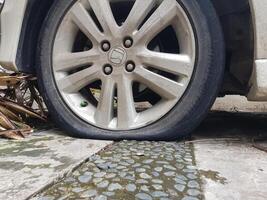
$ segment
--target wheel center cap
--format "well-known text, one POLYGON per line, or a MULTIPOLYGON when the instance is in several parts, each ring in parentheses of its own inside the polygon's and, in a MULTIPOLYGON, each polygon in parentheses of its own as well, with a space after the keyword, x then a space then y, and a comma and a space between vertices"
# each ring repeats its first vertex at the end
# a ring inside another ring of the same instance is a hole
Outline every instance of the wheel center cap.
POLYGON ((126 62, 127 58, 127 54, 125 49, 121 47, 116 47, 112 49, 111 50, 108 55, 108 59, 112 64, 117 65, 122 65, 126 62))

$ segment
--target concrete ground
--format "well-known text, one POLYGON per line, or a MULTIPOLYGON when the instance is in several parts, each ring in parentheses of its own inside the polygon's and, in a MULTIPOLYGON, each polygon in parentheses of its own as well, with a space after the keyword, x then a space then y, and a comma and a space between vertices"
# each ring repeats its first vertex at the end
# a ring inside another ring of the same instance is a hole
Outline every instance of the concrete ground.
POLYGON ((21 200, 26 199, 42 190, 44 188, 52 184, 73 171, 78 166, 85 161, 91 156, 113 142, 106 141, 84 140, 67 137, 57 130, 50 130, 48 131, 44 131, 40 133, 36 133, 26 140, 20 141, 13 141, 0 139, 0 200, 21 200))
POLYGON ((267 192, 266 188, 267 184, 267 152, 254 147, 262 147, 267 144, 267 116, 245 114, 213 113, 208 118, 197 131, 193 134, 194 151, 196 160, 196 164, 202 180, 202 188, 204 196, 206 200, 212 200, 216 199, 223 200, 267 200, 267 192), (260 142, 255 142, 259 140, 260 142))
POLYGON ((50 131, 37 134, 23 142, 13 142, 5 140, 0 140, 0 199, 40 199, 44 200, 57 199, 150 199, 170 199, 195 200, 200 199, 215 200, 263 200, 267 199, 267 153, 263 150, 267 143, 267 126, 266 103, 247 103, 245 99, 236 96, 218 99, 213 108, 212 112, 196 131, 192 134, 192 138, 186 141, 168 142, 147 142, 125 141, 116 143, 99 141, 79 140, 63 136, 61 132, 50 131), (254 114, 248 113, 253 110, 254 114))

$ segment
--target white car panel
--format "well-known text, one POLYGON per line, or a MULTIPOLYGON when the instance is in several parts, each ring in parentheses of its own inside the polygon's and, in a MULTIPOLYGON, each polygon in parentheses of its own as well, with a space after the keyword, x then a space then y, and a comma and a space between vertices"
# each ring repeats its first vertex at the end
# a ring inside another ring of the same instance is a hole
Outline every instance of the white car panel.
POLYGON ((1 13, 1 35, 0 56, 0 65, 1 65, 5 68, 11 70, 16 70, 16 57, 20 36, 23 19, 26 8, 26 7, 28 0, 6 0, 3 9, 1 13))
POLYGON ((259 0, 250 0, 251 8, 252 15, 253 15, 255 43, 255 58, 252 76, 251 77, 250 84, 251 88, 248 95, 247 96, 249 101, 267 101, 267 19, 266 21, 267 15, 267 4, 265 1, 259 0))

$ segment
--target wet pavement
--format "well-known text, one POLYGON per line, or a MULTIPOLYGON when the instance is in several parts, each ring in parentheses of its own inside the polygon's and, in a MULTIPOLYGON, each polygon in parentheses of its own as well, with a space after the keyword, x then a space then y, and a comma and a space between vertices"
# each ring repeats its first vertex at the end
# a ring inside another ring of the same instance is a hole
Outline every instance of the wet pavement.
MULTIPOLYGON (((32 199, 49 200, 78 199, 113 200, 130 200, 134 199, 147 200, 154 199, 165 200, 169 199, 178 200, 193 200, 204 199, 208 200, 221 199, 230 199, 237 200, 246 199, 263 200, 267 199, 267 192, 265 187, 267 184, 267 153, 254 147, 254 143, 255 139, 264 138, 267 134, 267 116, 262 114, 258 115, 246 113, 238 113, 212 112, 202 124, 187 141, 171 142, 147 142, 125 141, 115 143, 91 158, 71 174, 59 182, 48 188, 32 199)), ((267 141, 259 139, 261 144, 266 144, 267 141)))
POLYGON ((195 132, 193 136, 193 141, 196 164, 201 176, 202 184, 202 189, 205 200, 267 200, 267 192, 266 188, 267 184, 267 152, 263 150, 267 145, 267 115, 264 113, 257 114, 253 113, 244 113, 236 112, 232 113, 224 112, 215 112, 210 114, 206 120, 202 124, 195 132))
POLYGON ((156 199, 164 200, 171 199, 193 200, 202 199, 201 185, 199 173, 195 165, 194 159, 193 146, 190 144, 179 143, 173 142, 169 143, 165 142, 146 142, 124 141, 115 144, 109 148, 95 156, 91 157, 90 161, 86 163, 77 170, 71 175, 47 190, 36 198, 44 200, 61 199, 94 199, 99 200, 112 199, 116 200, 135 199, 145 200, 156 199))
POLYGON ((20 141, 8 140, 0 138, 0 200, 24 200, 51 184, 65 176, 79 165, 84 162, 90 157, 108 145, 112 144, 112 142, 91 140, 74 139, 65 135, 60 131, 51 129, 51 130, 39 132, 24 140, 20 141))
POLYGON ((255 111, 259 104, 253 104, 246 108, 246 101, 238 110, 233 103, 239 99, 225 105, 223 101, 214 106, 216 111, 211 112, 198 129, 186 141, 168 142, 147 142, 123 141, 112 144, 110 142, 83 140, 75 139, 56 134, 52 137, 46 134, 36 135, 22 142, 1 141, 0 152, 1 161, 13 161, 8 165, 0 164, 0 199, 19 199, 61 200, 66 199, 127 200, 142 199, 146 200, 153 199, 165 200, 169 199, 178 200, 196 200, 200 199, 213 200, 267 200, 267 156, 266 152, 267 140, 267 110, 265 105, 259 109, 261 113, 247 113, 251 109, 255 111), (31 166, 31 170, 17 164, 18 161, 31 166), (221 108, 227 108, 227 112, 220 112, 221 108), (32 168, 32 162, 37 165, 32 168), (37 155, 36 150, 42 151, 37 155))

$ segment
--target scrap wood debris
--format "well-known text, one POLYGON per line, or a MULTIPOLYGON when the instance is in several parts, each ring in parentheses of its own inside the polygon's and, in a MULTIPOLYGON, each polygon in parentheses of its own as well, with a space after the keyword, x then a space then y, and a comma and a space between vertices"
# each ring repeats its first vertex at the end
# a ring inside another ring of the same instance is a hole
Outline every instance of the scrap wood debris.
POLYGON ((33 132, 33 128, 26 123, 30 119, 35 118, 43 121, 47 121, 47 111, 45 106, 43 100, 38 91, 37 82, 36 78, 32 76, 19 73, 0 72, 0 137, 3 137, 11 139, 22 139, 29 135, 29 134, 33 132))

